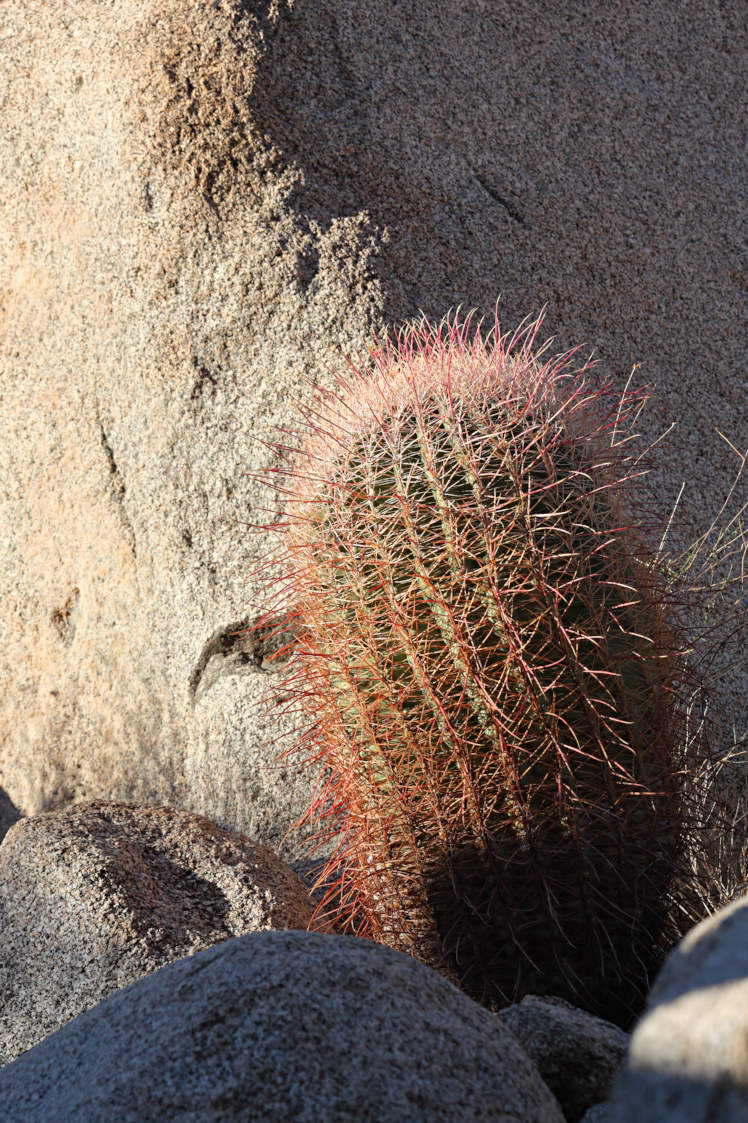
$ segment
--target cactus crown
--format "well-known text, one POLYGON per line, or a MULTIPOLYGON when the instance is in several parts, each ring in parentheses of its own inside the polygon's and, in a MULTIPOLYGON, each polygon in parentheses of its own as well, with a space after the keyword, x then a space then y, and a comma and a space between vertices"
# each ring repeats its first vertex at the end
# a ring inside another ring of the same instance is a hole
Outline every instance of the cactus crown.
POLYGON ((671 902, 683 851, 683 796, 679 754, 686 666, 673 614, 670 581, 647 546, 643 520, 631 514, 625 446, 643 394, 618 397, 589 385, 586 365, 574 370, 571 351, 548 359, 535 345, 540 318, 507 338, 496 328, 487 341, 455 317, 435 329, 423 323, 374 351, 306 412, 307 434, 302 453, 288 469, 280 599, 296 619, 299 638, 281 689, 305 718, 298 746, 325 765, 327 780, 313 811, 327 815, 340 844, 322 876, 334 883, 335 921, 431 962, 480 1000, 498 1007, 529 993, 555 993, 623 1023, 638 1010, 651 978, 673 938, 671 902))

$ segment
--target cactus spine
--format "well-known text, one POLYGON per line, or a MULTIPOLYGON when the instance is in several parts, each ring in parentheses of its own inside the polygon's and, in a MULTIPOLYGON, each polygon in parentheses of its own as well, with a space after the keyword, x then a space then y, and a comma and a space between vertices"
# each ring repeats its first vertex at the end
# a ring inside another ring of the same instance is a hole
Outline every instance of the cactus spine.
POLYGON ((479 1000, 498 1007, 531 992, 560 995, 623 1023, 636 1012, 671 938, 671 897, 683 846, 683 801, 678 759, 683 661, 664 574, 644 545, 640 524, 628 511, 625 430, 642 396, 613 401, 570 364, 573 352, 551 358, 534 348, 540 319, 507 339, 496 329, 487 342, 455 318, 434 329, 423 323, 372 353, 308 412, 304 451, 288 469, 281 598, 295 617, 300 637, 282 689, 306 720, 299 745, 325 765, 329 781, 318 803, 343 841, 324 874, 337 882, 338 916, 355 931, 422 958, 443 971, 479 1000))

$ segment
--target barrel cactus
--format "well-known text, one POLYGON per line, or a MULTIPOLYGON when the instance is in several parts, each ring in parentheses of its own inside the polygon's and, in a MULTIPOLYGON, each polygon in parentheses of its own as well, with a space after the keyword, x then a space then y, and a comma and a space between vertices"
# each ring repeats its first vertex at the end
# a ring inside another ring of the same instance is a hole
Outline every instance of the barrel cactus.
POLYGON ((627 439, 641 395, 618 397, 591 385, 586 364, 575 369, 572 352, 550 357, 536 345, 539 320, 506 337, 496 328, 487 339, 456 317, 435 328, 422 321, 357 361, 305 414, 305 437, 288 465, 278 600, 298 634, 282 687, 287 704, 303 716, 298 746, 324 765, 325 785, 315 805, 339 843, 320 880, 331 887, 335 924, 417 956, 443 972, 475 998, 496 1009, 529 993, 555 994, 624 1024, 639 1010, 651 979, 673 938, 673 899, 683 853, 684 811, 681 757, 685 663, 672 602, 672 588, 633 505, 627 439))

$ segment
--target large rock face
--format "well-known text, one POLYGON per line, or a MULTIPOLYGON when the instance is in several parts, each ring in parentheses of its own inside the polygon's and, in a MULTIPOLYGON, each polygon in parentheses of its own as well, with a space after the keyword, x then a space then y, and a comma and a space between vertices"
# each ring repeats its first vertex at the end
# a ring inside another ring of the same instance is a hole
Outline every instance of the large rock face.
POLYGON ((202 817, 170 809, 93 803, 22 820, 7 835, 0 849, 0 1064, 5 1064, 102 999, 165 964, 232 937, 273 928, 306 928, 312 915, 312 901, 295 873, 264 847, 234 833, 221 830, 202 817))
MULTIPOLYGON (((251 537, 244 524, 270 519, 277 501, 247 474, 273 463, 263 441, 331 361, 421 310, 436 318, 459 302, 490 314, 499 293, 506 327, 548 304, 547 327, 563 346, 584 342, 602 358, 601 375, 623 384, 635 362, 659 390, 648 433, 681 423, 655 484, 657 506, 668 510, 684 477, 690 485, 680 509, 688 528, 705 527, 737 467, 715 426, 740 446, 740 273, 734 250, 740 237, 741 8, 739 3, 543 4, 301 0, 124 0, 116 5, 58 0, 7 0, 0 15, 2 98, 0 209, 0 788, 24 815, 76 800, 102 797, 183 805, 278 847, 309 794, 309 783, 275 758, 282 722, 255 709, 269 682, 262 643, 236 639, 236 626, 264 609, 251 565, 272 536, 251 537)), ((726 681, 725 731, 734 719, 741 683, 726 681)))
POLYGON ((561 1110, 523 1050, 498 1020, 432 971, 413 959, 365 940, 294 932, 274 932, 241 937, 172 965, 122 991, 53 1035, 0 1073, 0 1095, 5 1123, 101 1123, 116 1118, 124 1123, 176 1118, 202 1123, 318 1123, 401 1123, 406 1120, 443 1123, 564 1123, 561 1110))

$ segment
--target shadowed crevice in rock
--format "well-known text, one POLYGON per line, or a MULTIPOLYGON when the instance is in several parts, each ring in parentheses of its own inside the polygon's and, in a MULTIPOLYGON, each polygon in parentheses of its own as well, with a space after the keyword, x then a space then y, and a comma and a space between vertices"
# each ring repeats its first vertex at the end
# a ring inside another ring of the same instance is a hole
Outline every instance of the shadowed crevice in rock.
POLYGON ((254 620, 244 619, 216 631, 204 646, 190 677, 189 686, 190 696, 194 705, 219 680, 228 675, 261 673, 272 674, 283 668, 290 658, 290 649, 297 637, 296 632, 285 616, 268 619, 263 616, 254 620))
POLYGON ((1 842, 7 832, 17 821, 23 817, 21 813, 3 788, 0 788, 0 840, 1 842))
POLYGON ((75 586, 62 607, 54 610, 51 616, 51 621, 57 632, 63 644, 67 647, 71 646, 75 636, 77 610, 80 597, 80 590, 75 586))
POLYGON ((111 484, 112 490, 117 501, 121 503, 125 494, 125 484, 115 459, 109 439, 101 420, 99 420, 100 441, 106 456, 111 477, 111 484))
POLYGON ((109 489, 112 497, 120 514, 124 532, 134 559, 137 560, 137 554, 134 527, 126 509, 125 502, 126 488, 124 478, 115 457, 109 436, 97 408, 96 413, 96 422, 99 433, 99 440, 107 462, 109 478, 109 489))
POLYGON ((506 194, 500 192, 487 176, 476 171, 474 174, 477 181, 486 193, 507 212, 510 217, 523 226, 525 225, 525 219, 521 209, 518 204, 507 197, 506 194))
POLYGON ((213 370, 203 364, 196 364, 196 375, 190 395, 190 401, 196 405, 204 405, 206 401, 206 396, 213 397, 216 388, 220 371, 220 366, 213 370))

